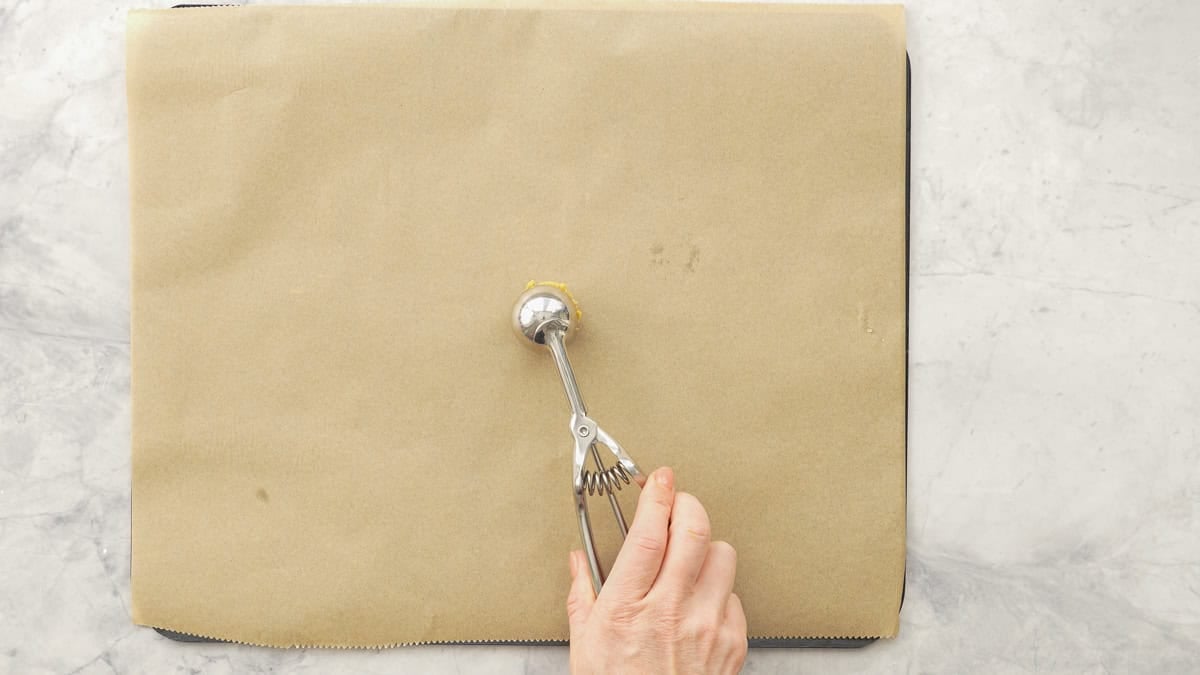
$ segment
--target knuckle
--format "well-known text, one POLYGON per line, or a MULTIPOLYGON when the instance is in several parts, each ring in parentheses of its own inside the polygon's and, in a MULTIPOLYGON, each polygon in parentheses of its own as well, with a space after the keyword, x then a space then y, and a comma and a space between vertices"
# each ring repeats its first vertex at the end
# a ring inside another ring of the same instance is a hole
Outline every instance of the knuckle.
POLYGON ((685 615, 678 606, 670 605, 659 609, 655 614, 655 625, 673 637, 678 634, 685 621, 685 615))
POLYGON ((672 611, 658 611, 648 618, 645 627, 648 634, 652 636, 660 643, 669 643, 681 638, 683 633, 681 629, 682 617, 679 613, 672 611))
POLYGON ((636 605, 632 603, 620 603, 610 608, 605 614, 608 625, 617 630, 633 626, 638 620, 641 613, 636 605))
POLYGON ((748 641, 746 635, 734 630, 729 632, 725 639, 728 648, 734 654, 738 661, 744 660, 748 652, 748 641))
POLYGON ((664 537, 653 534, 642 533, 632 538, 634 545, 639 549, 647 552, 656 553, 666 548, 666 541, 664 537))
POLYGON ((680 520, 672 527, 671 537, 685 537, 689 539, 696 540, 698 544, 702 545, 711 540, 711 529, 706 522, 699 522, 680 520))
POLYGON ((723 635, 719 624, 714 621, 704 620, 700 620, 689 625, 685 631, 688 639, 700 645, 710 645, 718 643, 723 635))
POLYGON ((568 595, 566 602, 566 610, 568 618, 574 619, 575 617, 580 616, 584 613, 587 607, 587 603, 577 593, 572 593, 568 595))
POLYGON ((689 617, 687 610, 687 596, 683 590, 669 585, 656 585, 651 594, 646 597, 647 615, 653 617, 657 621, 675 627, 682 626, 689 617))
POLYGON ((672 583, 663 585, 656 588, 656 603, 658 612, 675 620, 676 623, 682 623, 685 615, 685 610, 690 594, 682 585, 672 583))

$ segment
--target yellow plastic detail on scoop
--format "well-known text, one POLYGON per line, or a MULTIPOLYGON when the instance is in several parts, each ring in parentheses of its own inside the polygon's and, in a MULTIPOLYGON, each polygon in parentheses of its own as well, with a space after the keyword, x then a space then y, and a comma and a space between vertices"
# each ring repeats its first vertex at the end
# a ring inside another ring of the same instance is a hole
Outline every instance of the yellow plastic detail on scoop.
POLYGON ((576 321, 582 323, 582 311, 578 302, 565 283, 549 281, 539 281, 531 280, 526 284, 525 291, 537 286, 548 286, 560 290, 567 296, 571 303, 574 310, 576 321))

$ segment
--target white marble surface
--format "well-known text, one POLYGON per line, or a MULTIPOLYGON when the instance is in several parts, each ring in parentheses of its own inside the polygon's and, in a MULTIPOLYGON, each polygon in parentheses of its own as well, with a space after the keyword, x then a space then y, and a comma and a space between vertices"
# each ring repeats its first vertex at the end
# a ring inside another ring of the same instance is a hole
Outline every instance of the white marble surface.
MULTIPOLYGON (((857 651, 755 651, 747 662, 747 673, 1200 673, 1200 45, 1200 3, 1189 0, 1061 0, 1057 2, 914 0, 909 3, 910 49, 914 66, 910 504, 909 579, 900 638, 857 651)), ((129 276, 127 170, 122 61, 125 6, 116 3, 0 0, 0 673, 562 672, 567 654, 558 648, 416 648, 382 651, 294 651, 172 643, 129 621, 129 276)))

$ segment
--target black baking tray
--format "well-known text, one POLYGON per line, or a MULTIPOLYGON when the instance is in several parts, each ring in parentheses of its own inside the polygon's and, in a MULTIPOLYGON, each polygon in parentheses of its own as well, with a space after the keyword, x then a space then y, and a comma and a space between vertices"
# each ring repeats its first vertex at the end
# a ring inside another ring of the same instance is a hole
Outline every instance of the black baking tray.
MULTIPOLYGON (((908 454, 907 439, 908 395, 907 391, 909 334, 909 258, 911 254, 910 216, 911 184, 911 90, 912 71, 911 60, 906 54, 906 123, 905 182, 905 310, 906 320, 905 343, 906 362, 905 371, 906 386, 905 405, 905 434, 906 438, 905 457, 906 472, 908 454)), ((852 649, 861 648, 874 642, 879 638, 749 638, 749 646, 755 648, 819 648, 852 649)), ((568 646, 568 641, 547 640, 543 641, 469 641, 438 643, 461 646, 568 646)), ((155 627, 158 633, 174 641, 192 643, 226 642, 227 641, 195 636, 155 627)), ((237 5, 205 4, 179 4, 172 8, 186 8, 228 6, 237 5)), ((906 589, 906 580, 902 585, 901 608, 903 604, 906 589)))

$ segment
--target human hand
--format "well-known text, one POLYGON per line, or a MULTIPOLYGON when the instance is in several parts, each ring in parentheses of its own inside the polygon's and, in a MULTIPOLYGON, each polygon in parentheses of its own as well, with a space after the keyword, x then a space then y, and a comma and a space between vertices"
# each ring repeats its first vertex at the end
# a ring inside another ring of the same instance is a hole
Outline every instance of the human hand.
POLYGON ((587 560, 580 549, 570 553, 572 583, 566 603, 570 627, 570 670, 575 675, 597 673, 737 673, 741 668, 748 648, 746 619, 739 597, 732 592, 736 567, 736 552, 726 541, 710 542, 710 523, 704 508, 693 495, 675 492, 672 469, 661 467, 645 483, 628 536, 598 597, 593 591, 587 560))

